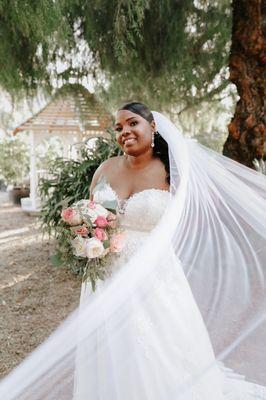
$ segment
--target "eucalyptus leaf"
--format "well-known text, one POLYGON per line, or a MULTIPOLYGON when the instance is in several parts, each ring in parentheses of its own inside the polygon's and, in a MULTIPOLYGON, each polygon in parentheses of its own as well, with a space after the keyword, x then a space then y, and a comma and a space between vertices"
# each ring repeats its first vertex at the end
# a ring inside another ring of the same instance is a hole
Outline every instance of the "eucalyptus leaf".
POLYGON ((103 245, 105 249, 109 247, 110 245, 110 241, 108 240, 104 240, 103 243, 103 245))
POLYGON ((62 266, 63 264, 62 257, 61 259, 60 255, 56 253, 57 254, 52 255, 50 258, 51 261, 54 266, 62 266))

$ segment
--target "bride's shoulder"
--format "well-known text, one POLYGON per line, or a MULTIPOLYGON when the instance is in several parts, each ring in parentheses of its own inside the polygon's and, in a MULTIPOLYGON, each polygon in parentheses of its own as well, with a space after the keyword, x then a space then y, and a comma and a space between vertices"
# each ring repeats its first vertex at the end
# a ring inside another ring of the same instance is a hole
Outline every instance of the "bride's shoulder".
POLYGON ((114 156, 107 159, 101 164, 99 168, 101 167, 105 168, 103 167, 108 167, 113 165, 117 165, 124 157, 122 155, 120 156, 114 156))
POLYGON ((95 174, 97 178, 98 177, 103 173, 107 171, 110 171, 110 168, 117 168, 123 157, 124 156, 114 156, 112 157, 111 157, 102 162, 96 170, 94 176, 95 174))
POLYGON ((112 173, 112 170, 115 170, 118 166, 123 156, 114 156, 107 159, 101 163, 94 173, 91 183, 90 188, 90 197, 92 197, 92 192, 97 183, 101 177, 101 176, 112 173))

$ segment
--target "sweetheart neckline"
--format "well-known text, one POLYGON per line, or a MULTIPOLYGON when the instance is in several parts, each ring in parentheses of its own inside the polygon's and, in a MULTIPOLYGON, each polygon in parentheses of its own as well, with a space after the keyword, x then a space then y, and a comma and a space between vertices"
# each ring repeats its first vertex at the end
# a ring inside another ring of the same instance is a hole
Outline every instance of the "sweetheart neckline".
POLYGON ((132 199, 137 195, 141 194, 147 191, 154 191, 165 192, 169 194, 171 192, 165 189, 160 189, 152 188, 144 189, 138 192, 133 193, 132 195, 127 198, 124 199, 119 197, 116 191, 112 188, 111 184, 107 181, 106 182, 106 186, 107 184, 112 191, 117 199, 117 200, 125 202, 127 202, 132 199))

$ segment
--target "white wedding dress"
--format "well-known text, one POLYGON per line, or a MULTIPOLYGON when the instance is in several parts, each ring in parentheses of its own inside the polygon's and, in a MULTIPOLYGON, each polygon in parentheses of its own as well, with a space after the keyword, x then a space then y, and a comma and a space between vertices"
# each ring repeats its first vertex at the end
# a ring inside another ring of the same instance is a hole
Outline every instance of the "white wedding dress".
POLYGON ((89 282, 82 285, 80 305, 32 354, 0 382, 0 399, 7 400, 258 400, 266 400, 266 244, 266 180, 264 176, 210 150, 192 140, 184 138, 179 129, 162 114, 152 111, 158 131, 167 143, 170 169, 170 191, 147 189, 133 195, 128 200, 120 200, 107 181, 98 183, 94 189, 94 199, 107 207, 118 206, 119 223, 126 234, 126 243, 121 253, 113 254, 106 279, 98 282, 94 293, 89 282), (244 374, 249 382, 238 373, 244 374))
MULTIPOLYGON (((156 276, 152 281, 149 293, 145 298, 140 308, 132 301, 127 303, 127 313, 131 316, 129 324, 114 326, 106 319, 105 329, 99 329, 89 341, 80 345, 77 352, 74 393, 74 400, 170 400, 174 399, 191 400, 239 400, 266 399, 266 391, 264 387, 247 382, 241 376, 226 368, 220 363, 216 363, 208 333, 182 268, 173 250, 169 248, 168 258, 161 261, 161 266, 156 276), (109 332, 113 334, 117 328, 117 340, 112 339, 112 344, 108 345, 109 332), (192 385, 186 385, 186 391, 182 390, 184 384, 198 376, 192 385), (201 376, 202 371, 211 365, 213 366, 201 376), (99 353, 94 351, 99 346, 99 353), (94 352, 96 357, 90 357, 94 352)), ((163 214, 170 196, 166 190, 149 189, 136 193, 126 200, 120 200, 107 181, 102 188, 94 193, 94 200, 98 202, 118 200, 118 209, 119 223, 126 233, 126 242, 123 250, 110 267, 111 276, 97 285, 97 295, 131 256, 144 242, 163 214)), ((89 283, 83 283, 80 304, 81 309, 94 296, 89 283)))

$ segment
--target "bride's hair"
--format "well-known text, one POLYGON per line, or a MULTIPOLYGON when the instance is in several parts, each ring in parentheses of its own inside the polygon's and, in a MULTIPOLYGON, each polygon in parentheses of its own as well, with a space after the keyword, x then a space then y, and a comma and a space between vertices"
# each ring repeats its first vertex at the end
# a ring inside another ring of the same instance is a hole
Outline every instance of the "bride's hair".
MULTIPOLYGON (((154 135, 154 140, 153 155, 161 160, 165 166, 167 182, 170 184, 170 170, 169 165, 168 146, 167 142, 163 138, 157 130, 157 134, 154 135)), ((128 110, 134 113, 139 115, 145 119, 150 123, 154 120, 153 114, 148 107, 141 103, 137 102, 132 102, 124 105, 118 110, 128 110)))

